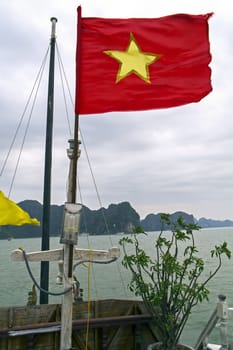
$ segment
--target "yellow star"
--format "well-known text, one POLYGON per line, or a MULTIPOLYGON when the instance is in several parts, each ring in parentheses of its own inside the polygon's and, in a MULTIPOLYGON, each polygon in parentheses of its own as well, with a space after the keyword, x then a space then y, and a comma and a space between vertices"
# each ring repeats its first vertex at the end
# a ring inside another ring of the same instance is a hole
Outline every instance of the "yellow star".
POLYGON ((104 51, 104 53, 110 56, 119 62, 120 64, 116 79, 116 83, 123 79, 131 74, 136 74, 140 78, 150 84, 150 79, 148 66, 158 60, 161 56, 161 54, 156 54, 152 53, 142 52, 139 46, 132 33, 130 33, 130 39, 128 47, 126 51, 110 50, 104 51))

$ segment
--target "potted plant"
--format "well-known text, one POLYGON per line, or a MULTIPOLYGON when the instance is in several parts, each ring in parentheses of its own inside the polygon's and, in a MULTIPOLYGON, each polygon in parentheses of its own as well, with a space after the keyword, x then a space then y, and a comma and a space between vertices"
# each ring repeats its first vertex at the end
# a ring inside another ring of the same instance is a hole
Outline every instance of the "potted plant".
POLYGON ((213 271, 205 272, 205 261, 198 254, 198 250, 195 244, 195 232, 201 228, 195 223, 186 223, 182 217, 178 217, 176 221, 172 221, 169 214, 161 214, 161 231, 151 246, 153 246, 153 254, 151 255, 141 248, 139 236, 141 234, 147 235, 140 227, 135 229, 131 236, 125 236, 120 241, 124 254, 122 262, 123 266, 132 272, 132 277, 129 284, 129 289, 142 298, 148 311, 153 315, 153 321, 157 331, 159 343, 147 348, 163 350, 192 349, 189 347, 179 346, 179 339, 193 307, 204 300, 208 299, 209 290, 207 288, 207 283, 214 277, 221 267, 222 263, 222 256, 225 255, 230 259, 231 253, 226 242, 215 246, 210 252, 210 256, 216 259, 216 267, 213 271), (169 231, 164 230, 169 227, 169 231))

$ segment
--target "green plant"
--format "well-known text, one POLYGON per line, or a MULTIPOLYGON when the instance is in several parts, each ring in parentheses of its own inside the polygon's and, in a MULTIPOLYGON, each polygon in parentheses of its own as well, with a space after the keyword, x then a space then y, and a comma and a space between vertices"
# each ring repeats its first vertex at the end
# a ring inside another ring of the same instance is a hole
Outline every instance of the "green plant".
POLYGON ((209 291, 206 286, 209 281, 213 278, 222 266, 222 256, 225 255, 230 259, 231 253, 226 242, 216 246, 210 252, 210 256, 217 259, 215 270, 206 274, 204 260, 198 256, 198 250, 195 244, 194 232, 201 228, 194 223, 187 223, 180 217, 174 222, 171 221, 169 214, 161 214, 161 231, 155 240, 154 247, 153 256, 148 255, 140 246, 139 235, 142 234, 147 235, 141 228, 136 228, 131 236, 125 236, 120 241, 124 254, 122 262, 123 266, 132 272, 132 277, 128 288, 138 296, 142 297, 148 310, 153 316, 154 323, 158 332, 158 337, 161 344, 160 350, 175 350, 180 338, 182 332, 191 312, 192 308, 197 304, 208 298, 209 291), (169 232, 164 231, 164 227, 169 227, 169 232), (128 253, 130 247, 133 253, 128 253))

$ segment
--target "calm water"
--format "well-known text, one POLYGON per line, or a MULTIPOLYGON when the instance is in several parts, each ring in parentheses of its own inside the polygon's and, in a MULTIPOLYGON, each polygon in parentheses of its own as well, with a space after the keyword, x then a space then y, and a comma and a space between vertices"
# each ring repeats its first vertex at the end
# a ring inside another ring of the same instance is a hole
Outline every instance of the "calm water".
MULTIPOLYGON (((10 257, 11 251, 19 247, 23 247, 26 252, 38 251, 41 247, 41 239, 14 239, 10 241, 4 240, 0 241, 1 246, 0 257, 0 275, 1 279, 0 290, 0 306, 6 306, 25 305, 27 302, 27 295, 32 286, 32 282, 26 269, 24 262, 13 262, 10 257)), ((218 294, 226 294, 229 305, 233 307, 233 260, 224 259, 223 266, 215 279, 209 283, 210 296, 209 301, 197 306, 191 315, 183 336, 183 342, 193 346, 215 307, 218 294)), ((135 297, 127 290, 127 284, 130 276, 128 272, 122 268, 120 261, 103 265, 93 264, 91 270, 91 299, 114 298, 131 298, 135 297)), ((233 228, 223 228, 219 229, 204 229, 196 233, 196 245, 198 246, 200 254, 205 259, 206 265, 210 270, 214 268, 213 260, 208 258, 210 249, 220 242, 227 241, 230 248, 233 253, 233 228)), ((118 246, 119 236, 80 236, 78 244, 79 248, 108 249, 113 246, 118 246)), ((84 290, 84 299, 87 299, 87 291, 88 287, 87 278, 88 271, 87 266, 79 265, 75 271, 76 276, 84 290)), ((62 287, 55 284, 58 271, 57 263, 53 261, 50 265, 50 291, 55 292, 62 291, 62 287)), ((40 263, 35 262, 30 264, 31 268, 36 279, 39 281, 40 275, 40 263)), ((153 233, 149 233, 148 237, 145 237, 143 241, 144 248, 150 251, 153 239, 153 233)), ((60 248, 59 237, 52 237, 50 243, 51 248, 60 248)), ((61 303, 61 297, 49 296, 49 303, 61 303)), ((229 326, 229 338, 233 341, 233 314, 232 321, 229 326)), ((218 332, 217 328, 214 332, 210 342, 218 340, 218 332)))

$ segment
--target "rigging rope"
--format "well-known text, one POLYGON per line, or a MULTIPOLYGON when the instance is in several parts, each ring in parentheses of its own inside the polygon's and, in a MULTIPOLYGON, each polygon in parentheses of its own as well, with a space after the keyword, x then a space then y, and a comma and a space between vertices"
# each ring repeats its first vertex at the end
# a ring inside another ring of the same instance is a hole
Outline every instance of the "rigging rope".
POLYGON ((33 110, 35 103, 35 99, 37 95, 41 80, 44 70, 49 51, 49 47, 48 47, 45 55, 42 61, 42 63, 38 72, 31 91, 30 93, 24 109, 19 121, 7 154, 2 166, 0 173, 0 177, 2 176, 6 166, 8 160, 16 140, 19 131, 26 113, 34 91, 36 88, 36 92, 29 117, 24 135, 23 142, 22 142, 16 166, 11 183, 10 188, 8 195, 9 196, 10 196, 15 178, 22 152, 22 151, 26 137, 30 122, 33 110))
MULTIPOLYGON (((80 132, 81 138, 85 153, 89 167, 92 178, 97 196, 101 210, 101 211, 105 225, 108 236, 108 238, 112 246, 114 245, 112 239, 107 222, 107 220, 104 212, 102 203, 99 191, 98 190, 97 184, 95 179, 94 172, 93 172, 90 160, 86 147, 83 135, 81 129, 79 130, 80 132)), ((127 290, 121 271, 118 261, 116 263, 117 271, 120 277, 121 282, 124 292, 125 297, 127 297, 127 290)), ((89 238, 88 239, 88 245, 90 245, 89 238)))
MULTIPOLYGON (((97 283, 95 275, 95 273, 94 273, 93 274, 93 278, 95 291, 96 296, 98 299, 98 292, 97 283)), ((83 204, 82 194, 81 190, 79 178, 78 179, 78 187, 80 196, 80 200, 83 206, 83 204)), ((82 217, 84 221, 85 231, 86 232, 88 232, 87 225, 87 223, 85 215, 82 216, 82 217)), ((89 240, 89 236, 87 236, 88 248, 91 249, 90 241, 89 240)), ((74 269, 76 268, 77 264, 75 264, 73 268, 74 269)), ((94 266, 93 267, 93 273, 94 272, 94 266)))
MULTIPOLYGON (((96 276, 96 272, 95 272, 96 270, 94 264, 93 267, 93 281, 96 298, 99 299, 98 288, 97 280, 96 276)), ((88 248, 91 249, 91 245, 90 243, 89 236, 87 236, 88 248)))
MULTIPOLYGON (((14 135, 8 152, 2 166, 0 173, 0 177, 2 176, 11 153, 24 118, 27 111, 29 107, 30 102, 32 101, 32 105, 24 134, 19 153, 16 166, 11 183, 9 192, 9 196, 10 196, 13 186, 20 161, 23 149, 30 124, 32 115, 35 105, 36 99, 40 85, 48 55, 49 51, 49 47, 48 47, 40 68, 27 101, 14 135), (35 94, 33 100, 32 100, 33 94, 35 94)), ((67 121, 70 135, 72 134, 71 129, 66 98, 65 89, 65 84, 68 91, 69 97, 74 109, 74 104, 65 72, 64 67, 58 47, 56 42, 56 47, 58 60, 58 64, 63 94, 67 121)), ((87 150, 84 138, 80 127, 79 130, 82 143, 88 164, 92 179, 95 189, 98 200, 106 229, 110 243, 113 245, 112 237, 111 237, 106 217, 104 212, 102 203, 100 195, 90 160, 87 150)), ((118 271, 125 294, 127 296, 126 288, 120 269, 118 262, 117 267, 118 271)), ((30 268, 28 264, 25 251, 24 254, 25 262, 29 272, 37 288, 41 288, 33 278, 34 278, 30 272, 30 268)), ((81 190, 79 180, 78 178, 78 185, 81 201, 83 203, 81 190)), ((41 290, 44 292, 53 295, 61 295, 64 293, 51 293, 45 290, 41 290)), ((97 292, 96 280, 94 276, 94 283, 97 292)), ((88 244, 90 249, 90 243, 88 238, 88 244)), ((96 261, 96 263, 104 263, 100 262, 96 261)))
POLYGON ((91 296, 90 289, 91 291, 90 284, 91 278, 90 280, 91 272, 91 262, 92 250, 90 250, 89 253, 88 271, 88 310, 87 315, 88 315, 87 319, 86 336, 86 350, 88 350, 89 331, 90 322, 91 308, 91 296))
MULTIPOLYGON (((85 153, 88 163, 92 178, 94 185, 101 210, 106 229, 107 230, 108 238, 112 246, 114 246, 111 235, 110 236, 109 228, 108 226, 106 217, 104 212, 102 203, 100 195, 98 189, 94 174, 92 169, 90 159, 88 155, 88 154, 84 140, 83 134, 82 133, 80 128, 80 133, 85 153)), ((127 290, 121 271, 120 266, 117 259, 116 265, 118 274, 119 274, 121 282, 124 292, 125 297, 127 297, 127 290)), ((88 245, 90 244, 89 239, 88 237, 88 245)))
MULTIPOLYGON (((72 135, 71 126, 71 124, 69 118, 68 108, 66 98, 64 83, 63 77, 63 75, 65 80, 67 89, 69 93, 70 98, 71 96, 71 94, 68 83, 64 68, 61 58, 60 53, 56 42, 55 45, 55 46, 57 54, 56 56, 57 58, 60 75, 61 82, 63 95, 65 106, 67 123, 68 123, 69 132, 70 136, 72 135)), ((72 98, 71 101, 72 103, 72 98)))
POLYGON ((13 176, 9 192, 8 197, 10 197, 10 196, 17 171, 21 157, 27 134, 28 132, 34 108, 37 96, 41 81, 45 65, 44 67, 43 65, 43 70, 41 71, 41 75, 40 75, 37 87, 34 98, 32 104, 31 111, 30 111, 23 138, 19 153, 17 161, 15 170, 13 176))

